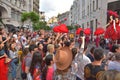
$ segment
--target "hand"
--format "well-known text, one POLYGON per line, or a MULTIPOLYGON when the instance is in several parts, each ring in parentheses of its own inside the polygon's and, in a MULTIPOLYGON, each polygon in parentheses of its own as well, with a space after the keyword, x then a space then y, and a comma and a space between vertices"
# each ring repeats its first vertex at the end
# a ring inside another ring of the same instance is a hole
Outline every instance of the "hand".
POLYGON ((5 62, 6 63, 8 63, 12 60, 10 58, 6 57, 5 62))
POLYGON ((6 41, 7 39, 7 42, 10 38, 11 37, 7 37, 6 41))

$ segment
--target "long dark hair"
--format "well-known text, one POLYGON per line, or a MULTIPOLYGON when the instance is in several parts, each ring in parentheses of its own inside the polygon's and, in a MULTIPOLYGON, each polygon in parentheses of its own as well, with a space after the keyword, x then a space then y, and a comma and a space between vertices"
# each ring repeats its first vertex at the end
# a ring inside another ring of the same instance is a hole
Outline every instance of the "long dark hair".
POLYGON ((35 52, 33 55, 31 64, 30 68, 30 72, 32 76, 33 74, 33 72, 36 65, 38 65, 40 69, 39 71, 41 72, 42 68, 41 70, 42 59, 42 55, 38 52, 35 52))
POLYGON ((16 48, 12 48, 12 44, 15 44, 15 42, 12 42, 9 47, 10 50, 14 52, 16 51, 16 48))
POLYGON ((43 70, 42 80, 46 80, 47 70, 48 70, 48 66, 51 65, 51 61, 53 61, 53 55, 50 54, 46 56, 45 61, 46 64, 44 69, 43 70))

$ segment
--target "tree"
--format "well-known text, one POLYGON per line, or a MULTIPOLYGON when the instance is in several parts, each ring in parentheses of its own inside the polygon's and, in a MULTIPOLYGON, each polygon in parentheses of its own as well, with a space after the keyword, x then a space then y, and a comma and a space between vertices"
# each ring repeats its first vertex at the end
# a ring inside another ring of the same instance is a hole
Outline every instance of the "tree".
POLYGON ((23 14, 22 12, 21 19, 22 23, 23 22, 29 19, 30 19, 32 23, 37 23, 39 20, 39 15, 37 13, 33 12, 28 12, 30 13, 25 12, 23 14))
POLYGON ((73 26, 68 26, 66 27, 70 30, 74 29, 73 26))
POLYGON ((40 21, 37 23, 33 24, 33 29, 36 30, 42 29, 46 30, 50 30, 51 29, 48 25, 47 27, 47 23, 44 21, 40 21))
POLYGON ((50 27, 46 25, 48 24, 44 21, 40 21, 40 19, 39 15, 34 12, 28 12, 30 13, 24 12, 26 13, 22 13, 21 20, 23 23, 27 20, 30 20, 32 23, 33 29, 36 30, 42 29, 46 30, 50 30, 50 27))

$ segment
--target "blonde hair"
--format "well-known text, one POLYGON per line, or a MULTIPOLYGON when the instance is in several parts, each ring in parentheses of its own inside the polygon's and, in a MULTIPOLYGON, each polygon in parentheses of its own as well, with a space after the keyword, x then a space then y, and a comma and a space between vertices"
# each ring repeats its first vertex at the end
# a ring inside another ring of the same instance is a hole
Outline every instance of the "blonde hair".
POLYGON ((115 80, 120 80, 120 72, 117 74, 116 75, 115 80))
POLYGON ((97 80, 120 80, 120 72, 115 70, 107 70, 109 71, 105 71, 100 74, 97 78, 97 80))
POLYGON ((54 48, 54 45, 52 44, 48 44, 47 47, 48 52, 49 51, 53 48, 54 48))

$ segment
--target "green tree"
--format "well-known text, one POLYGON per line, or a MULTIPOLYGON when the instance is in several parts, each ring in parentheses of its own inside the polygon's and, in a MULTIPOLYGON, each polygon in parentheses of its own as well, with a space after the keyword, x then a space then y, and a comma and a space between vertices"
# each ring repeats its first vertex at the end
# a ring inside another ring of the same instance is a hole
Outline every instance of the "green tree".
POLYGON ((70 30, 74 29, 74 27, 72 26, 68 26, 66 27, 70 30))
POLYGON ((33 12, 28 12, 30 13, 25 12, 23 14, 22 12, 21 19, 22 23, 23 22, 29 19, 30 19, 32 23, 37 23, 39 20, 39 15, 37 13, 33 12))
POLYGON ((47 30, 51 30, 51 29, 48 25, 47 27, 47 23, 44 21, 40 21, 37 23, 33 24, 33 29, 36 30, 42 29, 47 30))
POLYGON ((34 12, 28 12, 30 13, 24 12, 26 13, 22 13, 21 17, 21 21, 24 23, 26 20, 30 19, 30 20, 32 23, 33 29, 36 30, 42 29, 46 30, 50 30, 50 27, 46 25, 48 24, 44 21, 40 21, 40 19, 39 15, 34 12))

